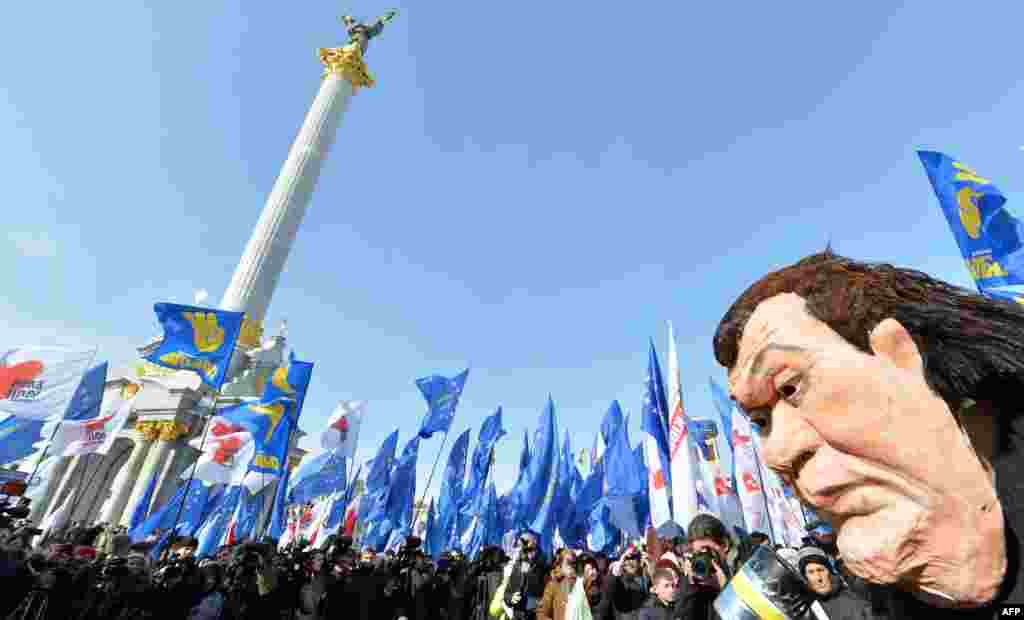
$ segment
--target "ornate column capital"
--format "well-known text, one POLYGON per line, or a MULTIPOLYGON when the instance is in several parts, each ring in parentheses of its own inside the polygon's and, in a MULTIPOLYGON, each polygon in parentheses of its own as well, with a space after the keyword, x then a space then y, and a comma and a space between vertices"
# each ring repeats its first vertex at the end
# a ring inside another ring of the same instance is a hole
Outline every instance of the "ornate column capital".
POLYGON ((190 430, 189 426, 174 420, 161 420, 159 421, 140 421, 135 424, 135 430, 140 433, 145 441, 154 441, 158 439, 162 441, 171 442, 179 438, 188 434, 190 430))
POLYGON ((355 92, 361 87, 372 87, 376 84, 364 61, 361 49, 355 44, 350 44, 340 48, 319 48, 318 53, 319 59, 325 67, 324 76, 325 78, 333 74, 337 75, 351 83, 355 92))

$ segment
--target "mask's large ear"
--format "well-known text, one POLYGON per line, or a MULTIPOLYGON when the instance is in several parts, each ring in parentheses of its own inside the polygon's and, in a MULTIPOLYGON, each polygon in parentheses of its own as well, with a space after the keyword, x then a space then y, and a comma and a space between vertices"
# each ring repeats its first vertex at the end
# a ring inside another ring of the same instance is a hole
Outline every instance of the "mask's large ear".
POLYGON ((869 336, 869 343, 873 353, 877 356, 886 358, 901 369, 923 376, 924 372, 923 359, 913 339, 907 330, 896 320, 892 318, 887 318, 877 325, 871 332, 869 336))

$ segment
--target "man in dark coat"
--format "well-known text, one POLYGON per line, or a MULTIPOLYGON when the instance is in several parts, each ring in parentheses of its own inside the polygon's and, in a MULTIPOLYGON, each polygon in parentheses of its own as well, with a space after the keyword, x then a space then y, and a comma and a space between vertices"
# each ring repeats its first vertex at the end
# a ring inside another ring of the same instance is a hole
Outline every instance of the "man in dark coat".
POLYGON ((814 547, 805 547, 799 551, 797 558, 799 571, 804 577, 828 616, 829 620, 870 620, 872 616, 869 603, 850 592, 832 572, 831 562, 823 551, 814 547))
POLYGON ((640 569, 641 557, 640 551, 630 547, 622 557, 620 567, 620 575, 610 575, 606 578, 603 595, 593 615, 595 620, 637 620, 640 611, 649 595, 649 586, 646 578, 640 569))
POLYGON ((515 620, 533 620, 545 589, 547 569, 544 563, 538 547, 536 535, 530 532, 526 532, 519 537, 520 556, 510 575, 505 594, 505 604, 513 611, 515 620))

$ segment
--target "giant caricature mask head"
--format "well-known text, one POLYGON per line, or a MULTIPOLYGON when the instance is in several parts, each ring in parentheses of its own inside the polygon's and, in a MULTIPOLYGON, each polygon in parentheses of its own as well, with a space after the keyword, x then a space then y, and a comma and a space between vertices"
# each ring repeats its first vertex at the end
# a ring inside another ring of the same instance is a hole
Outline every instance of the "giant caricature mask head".
POLYGON ((877 583, 893 584, 953 605, 976 606, 993 599, 1007 569, 1002 512, 991 475, 954 414, 965 404, 981 397, 991 377, 1020 375, 1024 338, 1012 343, 1006 333, 1022 334, 1024 312, 1016 306, 976 296, 913 271, 855 262, 825 251, 760 279, 735 302, 720 324, 714 339, 716 359, 729 370, 730 394, 760 428, 765 463, 792 483, 800 496, 833 522, 841 555, 852 572, 877 583))

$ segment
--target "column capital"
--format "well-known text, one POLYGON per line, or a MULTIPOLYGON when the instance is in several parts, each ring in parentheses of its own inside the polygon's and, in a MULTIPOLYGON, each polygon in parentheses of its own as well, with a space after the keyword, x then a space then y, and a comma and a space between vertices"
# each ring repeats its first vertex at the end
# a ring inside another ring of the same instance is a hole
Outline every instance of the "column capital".
POLYGON ((148 421, 144 420, 136 422, 134 429, 142 436, 144 441, 153 441, 158 439, 162 441, 170 442, 175 440, 188 434, 190 430, 189 426, 175 420, 170 420, 148 421))
POLYGON ((334 74, 351 83, 355 92, 361 87, 367 87, 371 88, 375 85, 375 81, 364 61, 362 52, 358 45, 350 44, 340 48, 319 48, 318 53, 319 59, 325 68, 324 79, 334 74))

